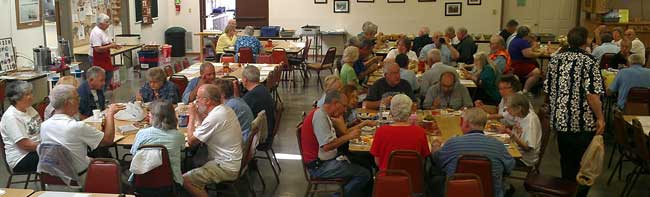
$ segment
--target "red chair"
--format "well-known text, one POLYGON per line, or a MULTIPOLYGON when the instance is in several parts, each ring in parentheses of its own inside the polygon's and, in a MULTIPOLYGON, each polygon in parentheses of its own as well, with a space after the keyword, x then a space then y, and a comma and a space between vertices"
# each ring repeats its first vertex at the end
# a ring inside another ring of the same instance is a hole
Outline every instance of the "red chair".
MULTIPOLYGON (((616 54, 614 53, 606 53, 601 56, 599 64, 600 68, 601 69, 607 69, 613 65, 609 65, 612 59, 616 54)), ((618 66, 617 64, 616 66, 618 66)))
POLYGON ((179 91, 179 95, 182 95, 184 92, 189 82, 187 78, 185 76, 181 75, 172 75, 169 80, 176 85, 179 91))
POLYGON ((390 155, 387 169, 391 169, 404 170, 411 176, 413 185, 412 186, 412 192, 425 194, 424 183, 425 185, 424 176, 425 173, 424 168, 424 160, 418 152, 411 150, 393 150, 390 155))
MULTIPOLYGON (((38 173, 41 185, 41 190, 46 191, 46 185, 50 185, 67 186, 64 181, 59 178, 59 177, 51 175, 47 173, 38 173)), ((71 181, 69 187, 73 189, 80 189, 80 187, 79 185, 75 180, 71 181)))
POLYGON ((536 174, 528 176, 524 183, 525 190, 532 194, 542 196, 560 196, 565 197, 574 196, 578 186, 576 182, 562 179, 561 178, 536 174))
POLYGON ((101 193, 118 194, 122 193, 121 186, 121 174, 120 165, 117 160, 113 159, 101 158, 96 158, 89 164, 85 182, 84 192, 93 193, 101 193))
POLYGON ((252 49, 248 47, 241 47, 243 48, 239 48, 239 59, 238 63, 255 63, 252 49))
POLYGON ((269 55, 264 55, 260 54, 258 57, 256 62, 260 64, 271 64, 272 60, 271 62, 271 56, 269 55))
POLYGON ((477 197, 481 197, 485 196, 483 190, 482 182, 480 177, 475 174, 467 173, 456 173, 452 175, 447 177, 446 186, 445 197, 463 197, 468 196, 477 197))
POLYGON ((333 70, 335 57, 336 55, 336 48, 334 47, 330 47, 327 52, 324 58, 323 59, 322 63, 318 64, 316 63, 312 64, 308 64, 307 67, 310 70, 315 70, 317 75, 317 85, 321 84, 320 85, 321 89, 323 88, 322 85, 322 80, 320 76, 320 72, 323 70, 328 69, 330 70, 331 74, 334 74, 333 70))
POLYGON ((607 185, 609 185, 617 171, 619 173, 618 177, 619 181, 621 178, 622 170, 624 162, 629 162, 633 161, 636 157, 634 153, 634 146, 631 133, 629 133, 629 129, 627 121, 625 120, 622 112, 618 109, 614 109, 613 122, 613 131, 615 143, 611 152, 608 167, 611 167, 611 163, 614 157, 614 153, 618 152, 619 156, 614 169, 610 175, 608 180, 607 185))
POLYGON ((172 76, 174 74, 174 70, 173 70, 172 66, 168 65, 164 67, 164 70, 167 76, 168 77, 172 76))
POLYGON ((12 183, 13 184, 20 183, 24 183, 24 189, 26 189, 30 181, 31 182, 38 182, 37 172, 33 171, 34 172, 15 172, 12 170, 7 162, 5 152, 5 146, 3 139, 1 132, 0 134, 0 159, 3 165, 4 165, 4 170, 7 171, 2 173, 8 175, 8 179, 5 188, 11 188, 12 183), (27 177, 25 181, 12 181, 13 177, 13 176, 17 176, 19 175, 27 175, 27 177), (32 173, 34 176, 34 180, 30 180, 32 173))
POLYGON ((143 195, 147 195, 146 191, 152 190, 156 190, 156 194, 166 193, 166 194, 175 196, 177 194, 177 190, 176 185, 174 181, 173 174, 171 167, 169 155, 167 150, 165 146, 161 145, 143 145, 138 148, 138 151, 145 149, 157 149, 161 151, 162 161, 162 165, 155 168, 146 173, 142 174, 134 174, 134 181, 135 192, 136 196, 143 195))
MULTIPOLYGON (((347 180, 341 178, 325 179, 312 177, 309 173, 307 169, 306 162, 302 156, 301 158, 301 162, 305 179, 308 183, 307 190, 304 196, 313 195, 319 192, 338 192, 342 194, 344 190, 343 188, 347 181, 347 180), (338 185, 338 190, 319 189, 318 186, 320 185, 338 185)), ((298 124, 296 131, 296 135, 300 154, 303 155, 303 152, 301 144, 301 138, 302 122, 298 124)), ((303 121, 306 114, 304 111, 302 114, 303 121)))
POLYGON ((176 62, 174 65, 174 69, 175 73, 181 72, 183 69, 183 68, 181 64, 181 62, 176 62))
POLYGON ((49 99, 50 98, 46 97, 41 102, 37 104, 35 108, 39 115, 40 115, 42 121, 43 119, 44 121, 44 116, 45 110, 49 104, 49 99))
POLYGON ((624 115, 633 115, 646 116, 650 115, 650 88, 635 87, 630 89, 625 103, 624 110, 624 115))
POLYGON ((235 58, 234 56, 230 56, 225 54, 221 56, 220 62, 223 63, 235 63, 235 58))
POLYGON ((402 170, 383 170, 376 173, 373 190, 373 197, 393 197, 397 196, 404 197, 408 197, 412 196, 412 187, 411 180, 409 175, 406 171, 402 170))
POLYGON ((494 192, 493 185, 491 169, 491 160, 485 156, 477 155, 466 154, 459 157, 458 162, 455 173, 470 173, 478 175, 482 181, 481 183, 483 188, 483 192, 485 197, 490 197, 494 196, 494 192))
POLYGON ((183 69, 185 69, 191 66, 189 61, 188 58, 184 58, 182 62, 183 69))
POLYGON ((295 87, 295 76, 293 68, 290 65, 286 51, 284 48, 274 48, 271 55, 271 62, 274 64, 279 64, 282 76, 281 77, 281 81, 292 81, 292 83, 295 87))

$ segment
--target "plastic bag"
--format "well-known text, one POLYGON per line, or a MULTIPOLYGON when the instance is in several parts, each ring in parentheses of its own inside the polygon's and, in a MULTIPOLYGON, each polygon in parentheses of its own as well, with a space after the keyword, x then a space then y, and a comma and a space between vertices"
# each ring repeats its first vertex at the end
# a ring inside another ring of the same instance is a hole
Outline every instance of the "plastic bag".
POLYGON ((581 168, 577 175, 576 179, 579 184, 584 185, 591 186, 597 178, 602 172, 604 156, 604 144, 602 135, 595 135, 590 144, 584 154, 580 163, 581 164, 581 168))
POLYGON ((120 120, 136 122, 142 121, 145 117, 146 115, 144 110, 139 104, 131 103, 127 103, 126 105, 126 109, 120 111, 115 114, 114 117, 115 119, 120 120))

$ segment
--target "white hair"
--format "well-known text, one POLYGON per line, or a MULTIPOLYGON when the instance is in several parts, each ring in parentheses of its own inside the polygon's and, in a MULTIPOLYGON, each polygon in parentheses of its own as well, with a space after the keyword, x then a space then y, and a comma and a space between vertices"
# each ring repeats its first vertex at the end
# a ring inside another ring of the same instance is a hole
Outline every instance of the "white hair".
POLYGON ((483 110, 479 108, 471 108, 466 110, 465 110, 462 115, 463 121, 465 121, 469 123, 472 127, 472 129, 480 129, 482 130, 487 122, 487 116, 488 114, 483 110))
POLYGON ((630 65, 637 64, 641 64, 641 65, 645 64, 645 57, 641 54, 631 54, 628 58, 630 65))
POLYGON ((246 26, 244 30, 244 34, 247 36, 253 36, 254 32, 254 27, 250 26, 246 26))
POLYGON ((96 24, 107 23, 105 24, 109 23, 110 17, 108 15, 101 13, 99 14, 98 15, 96 19, 96 24))
POLYGON ((408 120, 410 116, 412 107, 412 100, 407 95, 403 94, 399 94, 392 97, 390 107, 390 115, 391 113, 393 119, 397 121, 403 122, 408 120))
POLYGON ((255 66, 250 65, 246 67, 245 67, 243 72, 242 77, 246 79, 251 82, 259 82, 260 80, 260 73, 259 69, 255 66))
POLYGON ((93 79, 95 79, 101 75, 99 74, 105 75, 105 70, 103 68, 96 66, 91 66, 86 72, 86 80, 93 79))
POLYGON ((433 48, 427 52, 427 59, 431 60, 432 62, 436 62, 436 63, 441 61, 441 51, 439 49, 433 48))
POLYGON ((50 102, 50 106, 51 104, 54 109, 62 109, 67 101, 73 98, 77 88, 73 87, 75 86, 62 84, 63 85, 56 85, 51 91, 49 96, 50 102))
POLYGON ((345 63, 351 63, 351 64, 358 60, 359 56, 359 50, 357 47, 353 46, 348 46, 350 47, 345 48, 342 58, 342 62, 345 63))

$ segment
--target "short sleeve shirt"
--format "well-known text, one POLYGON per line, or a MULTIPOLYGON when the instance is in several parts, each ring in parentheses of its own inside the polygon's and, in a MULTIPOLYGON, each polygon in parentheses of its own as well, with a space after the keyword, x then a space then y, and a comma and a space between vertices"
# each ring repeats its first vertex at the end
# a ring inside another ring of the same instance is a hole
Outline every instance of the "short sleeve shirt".
MULTIPOLYGON (((385 58, 388 59, 395 59, 399 52, 397 49, 393 49, 389 51, 389 52, 385 58)), ((408 57, 410 61, 418 61, 418 59, 417 55, 414 51, 410 51, 410 49, 406 54, 408 57)))
POLYGON ((379 101, 388 94, 392 94, 389 96, 400 94, 405 94, 415 101, 415 97, 410 85, 406 80, 401 79, 400 83, 394 87, 389 86, 389 85, 385 78, 381 78, 374 83, 369 89, 368 94, 366 98, 367 101, 379 101))
POLYGON ((509 48, 508 49, 508 53, 510 54, 511 60, 526 60, 529 58, 526 58, 523 54, 523 50, 531 47, 530 43, 526 40, 522 38, 514 38, 510 44, 509 48))
POLYGON ((180 166, 181 164, 181 152, 184 148, 185 144, 185 137, 182 133, 175 129, 169 130, 163 130, 152 127, 144 128, 137 132, 134 143, 130 150, 131 154, 135 155, 139 147, 146 145, 156 144, 165 146, 168 152, 171 166, 172 167, 173 177, 176 183, 183 184, 183 179, 180 166))
POLYGON ((352 84, 359 89, 360 88, 361 88, 359 84, 359 80, 355 71, 354 68, 351 67, 351 65, 346 63, 346 64, 343 65, 340 72, 339 77, 342 83, 347 85, 348 84, 352 84))
POLYGON ((7 162, 12 169, 30 152, 20 149, 17 145, 18 142, 24 139, 29 139, 35 142, 40 142, 40 132, 41 120, 39 115, 33 107, 28 107, 26 112, 19 111, 12 105, 4 113, 0 122, 0 132, 2 135, 2 139, 5 145, 5 151, 7 162))
POLYGON ((542 129, 540 121, 538 117, 534 112, 530 111, 526 117, 522 118, 517 118, 517 123, 522 130, 521 134, 518 134, 518 138, 525 142, 533 150, 529 151, 525 151, 521 150, 522 156, 522 160, 527 166, 531 166, 538 162, 541 140, 542 133, 542 129))
POLYGON ((387 168, 390 155, 393 150, 413 150, 418 152, 423 157, 427 157, 430 153, 428 143, 424 129, 418 126, 381 126, 376 131, 370 152, 374 157, 379 158, 379 169, 383 170, 387 168))
POLYGON ((59 144, 69 150, 72 159, 71 163, 76 172, 81 172, 87 168, 90 161, 89 157, 87 155, 88 148, 93 149, 97 148, 104 137, 104 133, 81 121, 77 121, 65 114, 55 114, 49 119, 43 122, 41 126, 41 137, 42 143, 48 143, 59 144))
POLYGON ((462 84, 456 83, 452 92, 449 96, 445 95, 439 85, 431 86, 429 90, 427 91, 423 105, 425 108, 433 106, 433 102, 437 97, 441 100, 440 104, 440 108, 444 109, 449 108, 458 110, 464 107, 472 107, 473 105, 471 97, 468 90, 462 84))
POLYGON ((313 119, 312 118, 313 131, 315 135, 319 145, 318 158, 321 160, 327 160, 334 159, 337 154, 337 149, 334 149, 327 151, 323 149, 323 146, 329 143, 337 138, 336 133, 330 118, 322 108, 320 108, 314 112, 313 119))
POLYGON ((111 43, 112 42, 110 36, 103 30, 97 26, 95 26, 91 31, 89 38, 90 46, 88 55, 92 57, 93 55, 93 47, 103 46, 111 43))
POLYGON ((222 167, 227 170, 235 172, 239 171, 242 157, 242 138, 241 129, 235 113, 232 109, 224 105, 220 105, 213 108, 196 129, 193 134, 198 139, 207 145, 209 159, 213 160, 222 167))
POLYGON ((251 129, 252 123, 255 117, 252 112, 250 108, 243 99, 237 97, 233 97, 233 98, 228 99, 225 105, 231 108, 235 113, 239 121, 242 132, 242 138, 246 143, 251 129))

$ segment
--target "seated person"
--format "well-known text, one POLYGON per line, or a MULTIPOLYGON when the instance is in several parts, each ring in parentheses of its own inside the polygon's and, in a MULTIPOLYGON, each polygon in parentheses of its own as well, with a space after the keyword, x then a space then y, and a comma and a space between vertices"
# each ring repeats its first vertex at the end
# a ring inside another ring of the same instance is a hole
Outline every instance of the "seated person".
POLYGON ((456 83, 456 75, 451 72, 445 72, 441 74, 440 84, 431 86, 425 95, 425 99, 423 103, 423 108, 428 109, 452 109, 457 110, 461 109, 465 107, 472 107, 473 105, 472 100, 468 91, 466 87, 459 83, 456 83))
POLYGON ((86 80, 81 83, 77 90, 80 100, 79 106, 79 110, 81 120, 93 115, 92 111, 96 109, 104 111, 105 105, 106 98, 105 98, 103 89, 105 82, 105 77, 106 77, 104 69, 94 66, 89 68, 86 72, 86 80))
POLYGON ((217 79, 214 84, 218 87, 221 94, 221 102, 226 106, 231 108, 235 113, 237 117, 241 129, 243 141, 246 145, 249 134, 251 130, 253 120, 256 115, 253 115, 251 108, 248 105, 242 98, 236 97, 234 95, 233 83, 231 80, 223 79, 217 79))
POLYGON ((427 60, 427 56, 428 52, 432 49, 439 49, 441 58, 440 60, 443 64, 450 65, 455 65, 455 61, 459 56, 458 50, 452 46, 451 41, 447 38, 443 36, 443 33, 438 31, 439 32, 434 32, 433 37, 433 43, 424 46, 420 52, 418 57, 421 62, 427 60))
MULTIPOLYGON (((79 84, 78 80, 73 76, 64 76, 60 78, 56 85, 71 85, 75 87, 76 88, 78 88, 79 84)), ((44 120, 46 120, 50 118, 54 113, 54 109, 51 104, 52 103, 49 103, 44 112, 44 120)), ((79 119, 79 115, 76 115, 75 118, 76 119, 78 120, 79 119)))
POLYGON ((177 103, 181 101, 178 91, 178 89, 175 84, 167 80, 167 76, 164 70, 160 67, 156 67, 148 69, 147 74, 148 81, 143 85, 136 96, 136 101, 141 101, 145 103, 151 102, 155 100, 162 99, 167 100, 173 103, 177 103))
POLYGON ((509 74, 512 72, 510 55, 505 47, 505 42, 503 38, 497 35, 493 35, 490 40, 490 47, 491 53, 489 54, 489 58, 488 62, 494 66, 499 74, 499 75, 504 74, 509 74))
POLYGON ((188 144, 193 147, 203 142, 207 146, 208 152, 208 162, 201 167, 190 170, 183 175, 184 179, 183 186, 192 196, 208 197, 208 194, 205 189, 205 185, 227 181, 231 181, 237 179, 243 157, 241 128, 238 123, 237 117, 234 111, 230 108, 225 106, 221 101, 222 94, 217 86, 212 84, 207 84, 199 87, 196 105, 194 102, 188 106, 189 122, 186 135, 188 144))
POLYGON ((348 102, 346 105, 347 109, 343 117, 345 120, 346 125, 349 127, 355 125, 359 123, 357 116, 357 115, 356 109, 358 105, 358 100, 359 90, 355 87, 351 85, 346 85, 341 89, 341 93, 346 96, 347 99, 348 97, 348 102))
POLYGON ((517 119, 513 128, 511 129, 504 127, 498 129, 500 132, 509 134, 511 140, 517 144, 519 149, 522 154, 522 158, 517 160, 526 166, 530 167, 535 165, 539 159, 539 154, 541 143, 542 131, 542 127, 539 119, 535 112, 529 107, 531 107, 530 102, 526 96, 519 94, 514 94, 509 97, 506 110, 517 119))
MULTIPOLYGON (((515 76, 511 75, 507 75, 501 77, 498 82, 498 90, 501 97, 501 100, 496 109, 485 106, 483 102, 480 100, 475 101, 475 106, 483 109, 490 114, 487 118, 494 120, 498 120, 503 123, 509 126, 514 125, 516 121, 515 117, 508 113, 506 106, 507 100, 511 95, 516 94, 520 94, 521 86, 520 82, 515 76)), ((533 110, 532 105, 529 109, 533 110)))
POLYGON ((530 35, 530 29, 526 26, 520 26, 517 31, 516 37, 512 41, 508 49, 511 59, 511 67, 513 68, 514 74, 521 78, 527 78, 523 88, 522 92, 528 92, 538 81, 541 77, 541 70, 537 67, 537 63, 536 58, 537 58, 544 54, 544 52, 536 52, 532 49, 537 48, 537 42, 532 42, 532 46, 530 40, 534 39, 530 35))
POLYGON ((79 112, 80 99, 79 95, 73 86, 69 85, 58 85, 51 90, 49 98, 55 110, 55 114, 49 119, 45 121, 41 124, 41 128, 40 136, 42 144, 58 144, 64 147, 68 150, 72 160, 69 165, 79 174, 81 180, 77 180, 82 186, 86 170, 90 162, 90 158, 87 155, 89 148, 93 150, 99 147, 113 146, 115 133, 114 116, 117 112, 125 108, 124 106, 114 104, 109 106, 106 112, 105 119, 105 125, 102 132, 84 122, 73 119, 73 116, 79 112))
POLYGON ((630 51, 631 49, 631 41, 626 39, 622 39, 620 45, 620 51, 614 55, 610 61, 609 66, 611 68, 617 69, 621 69, 629 65, 627 60, 631 53, 630 51))
POLYGON ((330 75, 324 78, 324 86, 325 86, 323 95, 319 98, 316 103, 316 107, 322 107, 322 106, 324 103, 325 97, 327 92, 330 91, 337 91, 341 89, 345 84, 343 84, 339 77, 335 75, 330 75))
POLYGON ((237 39, 236 33, 236 26, 232 25, 227 25, 225 29, 221 35, 219 36, 215 49, 215 53, 219 54, 223 54, 225 49, 234 46, 237 39))
POLYGON ((487 56, 484 52, 479 52, 474 55, 474 66, 473 73, 475 74, 470 74, 468 70, 462 69, 462 70, 467 78, 473 80, 478 86, 478 93, 476 96, 477 98, 490 105, 495 105, 501 98, 497 90, 496 81, 499 75, 493 67, 492 65, 488 63, 487 56))
POLYGON ((390 101, 390 97, 397 94, 405 94, 413 100, 415 100, 414 92, 406 80, 401 79, 400 74, 400 69, 398 65, 394 63, 390 63, 384 66, 384 77, 376 81, 369 89, 368 94, 363 104, 367 109, 379 109, 381 104, 388 105, 390 101))
POLYGON ((643 42, 639 39, 634 29, 630 28, 626 30, 624 34, 626 39, 630 40, 631 42, 631 50, 630 48, 631 53, 636 54, 645 55, 645 46, 643 42))
MULTIPOLYGON (((516 20, 512 19, 508 21, 505 28, 498 34, 502 39, 506 39, 516 32, 517 28, 517 27, 519 24, 516 20)), ((505 46, 505 42, 504 40, 504 44, 505 46)))
POLYGON ((515 161, 506 149, 502 142, 490 137, 484 135, 483 130, 487 121, 487 114, 481 109, 474 108, 464 111, 462 117, 461 129, 465 135, 457 137, 453 137, 445 142, 443 148, 438 148, 439 144, 435 142, 433 148, 432 161, 442 167, 448 176, 452 175, 455 173, 459 157, 464 154, 479 154, 485 156, 490 159, 492 166, 492 179, 494 194, 495 197, 499 197, 504 196, 503 181, 503 177, 510 174, 515 165, 515 161))
POLYGON ((309 173, 313 178, 322 178, 326 179, 333 178, 339 178, 350 179, 344 187, 344 196, 364 196, 370 193, 372 174, 360 165, 350 163, 345 156, 337 156, 337 148, 347 142, 360 136, 360 132, 359 128, 350 129, 346 134, 341 132, 338 136, 332 124, 332 118, 342 116, 345 111, 345 104, 348 99, 337 91, 330 91, 326 93, 325 104, 320 108, 314 109, 305 117, 301 131, 301 142, 302 156, 309 173))
POLYGON ((417 34, 418 36, 414 38, 413 45, 411 49, 413 51, 417 54, 425 45, 432 43, 432 39, 429 35, 430 33, 430 29, 427 27, 421 27, 417 34))
POLYGON ((624 109, 628 94, 631 88, 636 87, 650 88, 650 68, 644 68, 643 65, 646 59, 641 55, 637 54, 633 54, 629 56, 628 60, 630 63, 630 67, 621 69, 616 76, 613 82, 608 88, 608 94, 613 95, 614 93, 618 93, 617 104, 619 108, 624 109))
POLYGON ((361 32, 356 36, 358 36, 360 40, 375 40, 378 32, 378 26, 375 24, 369 21, 367 21, 363 23, 362 28, 362 32, 361 32))
POLYGON ((201 85, 206 84, 210 84, 215 78, 216 71, 215 70, 214 65, 210 62, 205 62, 200 65, 200 69, 199 72, 200 76, 190 80, 185 90, 184 91, 182 99, 183 103, 188 104, 193 101, 195 100, 198 89, 201 85))
POLYGON ((601 59, 604 54, 608 53, 612 53, 614 54, 619 53, 620 49, 616 44, 612 42, 613 39, 611 33, 607 32, 603 32, 605 33, 601 33, 600 37, 602 41, 601 45, 593 49, 592 54, 592 55, 599 63, 601 59))
POLYGON ((408 65, 409 67, 409 61, 408 56, 407 56, 403 54, 398 54, 395 60, 395 62, 399 65, 400 69, 400 78, 406 80, 409 84, 415 93, 419 90, 419 86, 415 72, 413 70, 409 70, 408 65))
POLYGON ((454 47, 459 51, 459 56, 456 62, 468 64, 473 64, 473 54, 476 53, 478 47, 475 43, 472 37, 467 34, 467 29, 464 27, 460 27, 456 33, 456 37, 458 38, 460 42, 454 47))
POLYGON ((416 125, 411 125, 410 118, 413 103, 409 97, 403 94, 398 94, 392 98, 391 102, 390 113, 394 122, 394 123, 377 128, 370 152, 374 157, 375 162, 380 170, 384 170, 388 167, 388 163, 391 152, 395 150, 413 150, 419 153, 422 157, 426 157, 430 155, 429 144, 423 128, 416 125))
POLYGON ((382 67, 378 64, 382 61, 383 57, 377 56, 372 56, 373 52, 374 42, 370 40, 364 40, 360 41, 359 52, 359 56, 358 60, 354 64, 354 69, 360 84, 365 84, 368 76, 382 67))
MULTIPOLYGON (((250 65, 245 67, 243 72, 241 80, 244 87, 248 91, 242 98, 248 105, 251 109, 254 116, 255 117, 264 109, 267 119, 267 125, 269 130, 273 130, 276 121, 275 116, 275 101, 271 95, 269 91, 264 85, 260 84, 260 71, 256 66, 250 65)), ((268 132, 268 136, 266 138, 267 142, 272 142, 274 136, 272 132, 268 132)), ((264 141, 259 143, 265 143, 264 141)))
MULTIPOLYGON (((261 48, 262 50, 262 46, 259 40, 254 36, 253 37, 254 32, 254 28, 251 26, 246 26, 244 30, 244 36, 239 37, 236 41, 234 47, 235 45, 235 53, 239 54, 239 49, 243 47, 246 47, 251 48, 253 55, 253 61, 260 53, 261 48)), ((238 54, 237 56, 237 62, 239 57, 240 56, 238 54)))
POLYGON ((450 72, 455 73, 457 79, 458 79, 457 83, 460 83, 460 77, 456 71, 456 68, 452 67, 441 62, 441 51, 435 48, 428 51, 427 62, 431 67, 423 73, 422 79, 420 84, 421 90, 420 95, 424 95, 428 89, 434 85, 438 84, 440 79, 440 75, 444 72, 450 72))
POLYGON ((36 172, 39 159, 37 152, 37 148, 40 142, 40 134, 41 118, 38 113, 31 105, 33 101, 33 94, 32 96, 33 87, 31 83, 24 81, 14 81, 7 84, 5 91, 5 96, 11 105, 2 115, 0 122, 0 132, 4 146, 4 152, 0 153, 5 155, 6 162, 11 169, 6 169, 12 172, 36 172))
POLYGON ((339 74, 340 80, 342 84, 351 85, 355 86, 358 90, 362 88, 358 81, 360 81, 353 67, 354 62, 356 62, 359 58, 359 49, 354 46, 350 46, 345 49, 343 55, 342 60, 343 66, 342 64, 341 70, 339 74))
POLYGON ((174 181, 179 185, 183 185, 183 179, 181 171, 181 152, 185 147, 185 136, 177 130, 178 121, 173 104, 167 100, 155 100, 150 104, 149 113, 151 127, 141 129, 137 133, 132 147, 130 151, 131 155, 135 155, 139 148, 144 145, 163 145, 167 149, 173 177, 174 181))
POLYGON ((417 64, 418 60, 417 54, 413 51, 409 50, 411 49, 411 40, 408 38, 402 38, 397 41, 397 48, 395 49, 391 49, 388 53, 384 60, 384 63, 388 63, 395 62, 395 59, 398 54, 404 54, 408 56, 409 60, 409 64, 417 64))

